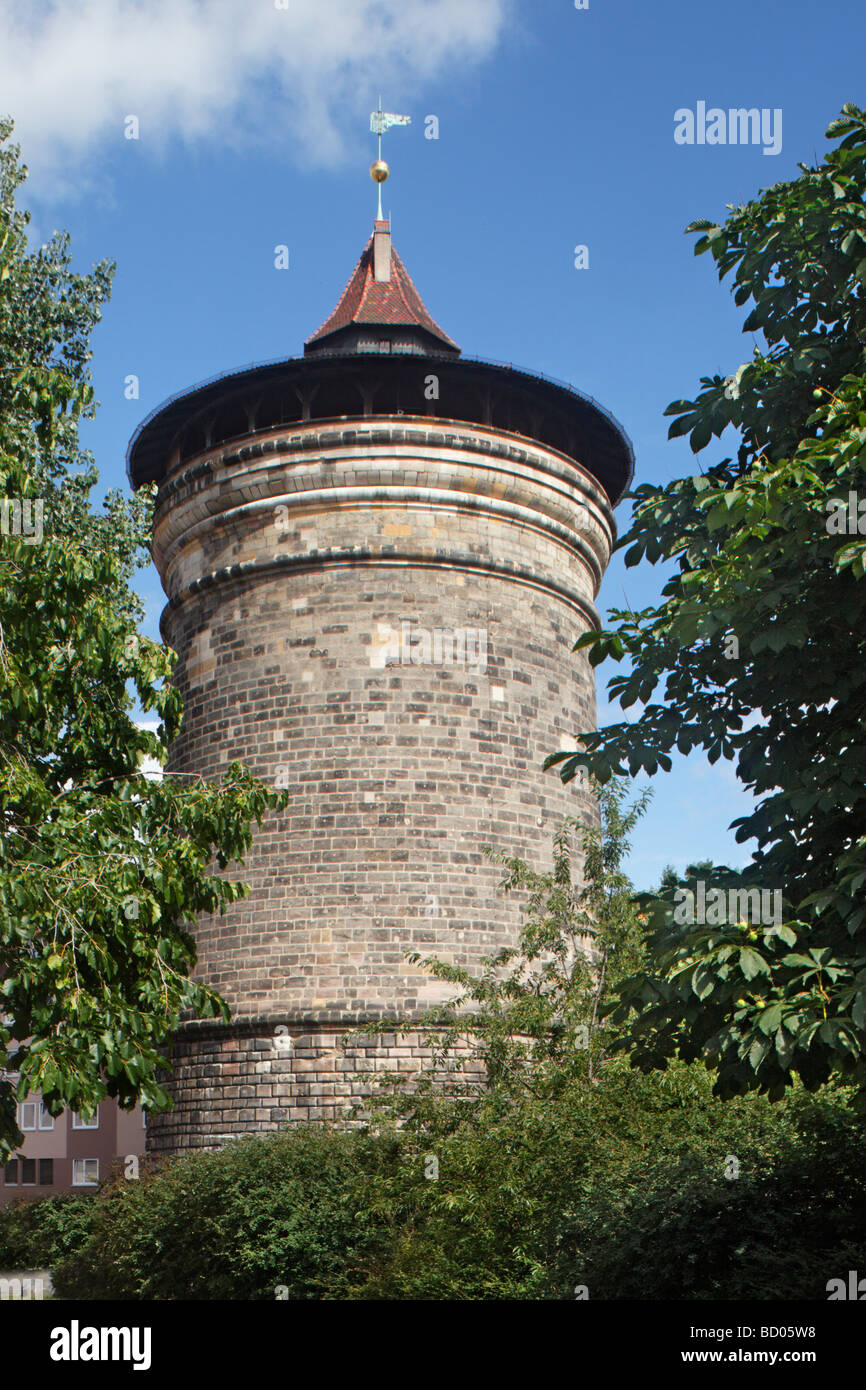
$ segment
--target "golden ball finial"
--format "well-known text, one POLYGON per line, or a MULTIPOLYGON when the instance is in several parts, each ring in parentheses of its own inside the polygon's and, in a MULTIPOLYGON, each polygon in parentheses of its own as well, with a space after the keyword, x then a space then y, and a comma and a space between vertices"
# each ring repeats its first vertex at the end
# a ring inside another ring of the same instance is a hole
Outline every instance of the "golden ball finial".
POLYGON ((377 159, 370 167, 370 174, 372 179, 379 184, 383 183, 389 176, 390 170, 387 162, 381 159, 377 159))

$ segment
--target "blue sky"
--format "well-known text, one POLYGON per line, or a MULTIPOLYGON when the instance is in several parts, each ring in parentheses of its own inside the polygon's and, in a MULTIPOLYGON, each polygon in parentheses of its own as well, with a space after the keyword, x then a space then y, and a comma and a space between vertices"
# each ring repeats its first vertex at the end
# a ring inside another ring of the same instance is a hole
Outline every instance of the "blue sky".
MULTIPOLYGON (((598 0, 577 11, 572 0, 300 0, 145 0, 123 6, 107 0, 62 4, 0 0, 0 109, 13 115, 32 177, 25 189, 36 241, 66 226, 80 269, 105 256, 118 262, 114 294, 94 340, 93 376, 101 410, 83 437, 96 456, 104 486, 125 486, 125 445, 139 422, 158 402, 202 379, 248 362, 295 355, 333 307, 371 230, 376 195, 367 170, 376 148, 367 123, 381 91, 386 109, 412 114, 413 125, 385 136, 392 176, 384 195, 396 245, 433 315, 470 356, 491 356, 568 380, 603 403, 621 421, 635 445, 638 481, 664 482, 696 469, 686 441, 666 441, 665 404, 694 393, 701 375, 732 372, 752 354, 752 339, 708 257, 695 258, 683 228, 696 216, 723 220, 726 210, 823 155, 823 131, 845 101, 865 102, 863 0, 728 0, 726 6, 598 0), (765 155, 761 145, 676 144, 674 112, 698 105, 782 111, 782 151, 765 155), (290 269, 273 268, 277 244, 289 246, 290 269), (124 139, 124 119, 139 116, 139 140, 124 139), (439 140, 424 139, 424 117, 439 118, 439 140), (124 379, 139 377, 140 399, 125 400, 124 379), (573 267, 578 243, 589 249, 589 269, 573 267)), ((749 805, 728 764, 712 768, 695 753, 655 779, 655 801, 635 838, 630 870, 639 887, 656 882, 663 865, 701 857, 744 863, 727 825, 749 805)), ((650 566, 628 571, 614 558, 598 606, 647 606, 659 592, 661 573, 650 566)), ((153 567, 138 576, 150 634, 156 635, 163 594, 153 567)), ((704 468, 734 446, 702 453, 704 468)), ((598 693, 604 719, 604 667, 598 693)))

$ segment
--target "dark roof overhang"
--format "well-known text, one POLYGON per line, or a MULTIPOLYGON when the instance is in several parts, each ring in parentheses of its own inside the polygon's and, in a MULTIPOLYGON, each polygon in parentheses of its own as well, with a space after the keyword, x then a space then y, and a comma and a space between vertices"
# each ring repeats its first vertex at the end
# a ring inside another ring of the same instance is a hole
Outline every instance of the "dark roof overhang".
MULTIPOLYGON (((635 468, 632 444, 619 422, 598 402, 567 384, 514 365, 481 359, 417 353, 353 354, 320 352, 306 357, 249 365, 204 381, 158 405, 137 428, 126 453, 127 474, 134 489, 149 481, 162 481, 170 452, 191 426, 228 402, 255 401, 270 388, 290 388, 300 396, 316 387, 319 401, 327 400, 327 410, 308 418, 359 418, 364 415, 358 388, 375 380, 392 402, 373 406, 370 415, 404 413, 423 415, 432 406, 430 418, 462 420, 519 434, 571 456, 597 478, 614 506, 630 485, 635 468), (427 404, 418 383, 433 373, 439 377, 439 400, 427 404), (393 400, 402 391, 418 403, 418 410, 394 411, 393 400)), ((219 438, 214 448, 227 441, 219 438)))

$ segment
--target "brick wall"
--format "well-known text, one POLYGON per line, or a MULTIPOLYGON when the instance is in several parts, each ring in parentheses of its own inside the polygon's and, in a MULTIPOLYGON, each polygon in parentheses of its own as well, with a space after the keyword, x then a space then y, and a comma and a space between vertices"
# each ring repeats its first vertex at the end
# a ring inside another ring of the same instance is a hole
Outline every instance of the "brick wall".
POLYGON ((229 1030, 195 1023, 183 1028, 176 1046, 175 1112, 151 1119, 148 1147, 174 1150, 216 1142, 219 1135, 278 1127, 287 1120, 335 1118, 363 1090, 365 1073, 396 1061, 408 1069, 421 1057, 418 1044, 378 1041, 338 1056, 337 1036, 360 1019, 413 1015, 445 996, 442 986, 403 958, 407 950, 478 966, 483 956, 515 940, 520 905, 497 891, 502 871, 482 855, 484 845, 549 864, 552 832, 564 814, 598 814, 586 795, 540 769, 544 758, 595 722, 594 681, 587 660, 570 649, 595 618, 593 601, 610 552, 613 526, 609 503, 590 473, 563 454, 481 426, 406 416, 275 430, 177 465, 160 488, 153 549, 169 599, 163 633, 180 655, 176 676, 185 700, 184 726, 172 750, 170 770, 219 777, 234 758, 290 793, 287 811, 265 821, 242 871, 253 892, 222 918, 199 919, 199 973, 226 997, 236 1018, 229 1030), (485 636, 464 652, 446 636, 457 629, 485 636), (274 1040, 281 1021, 297 1041, 280 1053, 274 1040))
MULTIPOLYGON (((147 1147, 151 1153, 172 1153, 191 1147, 216 1147, 227 1139, 281 1129, 287 1123, 335 1120, 351 1123, 351 1110, 385 1082, 385 1073, 411 1079, 422 1065, 429 1068, 432 1056, 421 1031, 386 1032, 372 1036, 327 1025, 274 1023, 266 1018, 245 1018, 226 1028, 207 1023, 194 1023, 181 1031, 173 1048, 175 1109, 151 1121, 147 1147)), ((469 1082, 482 1075, 463 1049, 464 1063, 459 1076, 469 1082)))

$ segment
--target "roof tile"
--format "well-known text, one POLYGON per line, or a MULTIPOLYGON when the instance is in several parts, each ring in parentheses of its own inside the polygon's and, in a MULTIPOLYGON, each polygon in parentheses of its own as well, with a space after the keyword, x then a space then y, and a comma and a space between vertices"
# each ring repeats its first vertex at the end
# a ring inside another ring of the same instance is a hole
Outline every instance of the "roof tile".
POLYGON ((373 238, 372 234, 336 307, 323 324, 307 339, 305 347, 318 343, 332 334, 351 325, 408 326, 422 328, 450 349, 459 351, 456 343, 445 333, 428 312, 411 278, 395 248, 391 245, 391 279, 386 282, 376 282, 373 268, 373 238))

